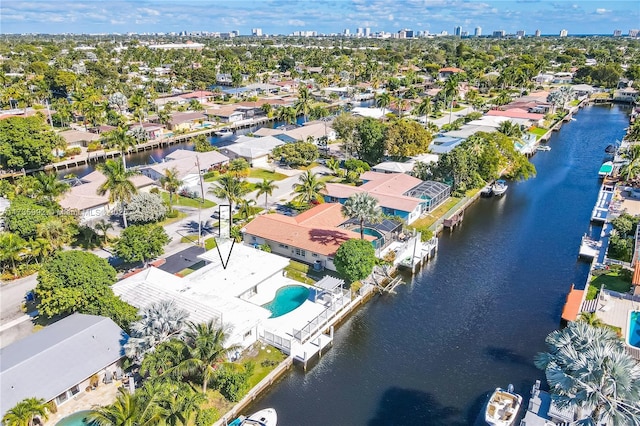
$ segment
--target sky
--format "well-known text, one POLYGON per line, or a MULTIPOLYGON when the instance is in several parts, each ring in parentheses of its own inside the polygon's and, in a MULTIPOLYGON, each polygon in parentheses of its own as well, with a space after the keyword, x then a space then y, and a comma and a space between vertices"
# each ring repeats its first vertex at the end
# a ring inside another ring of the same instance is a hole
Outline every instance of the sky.
POLYGON ((543 34, 558 34, 561 29, 566 29, 570 34, 612 34, 615 29, 621 29, 624 35, 631 29, 640 28, 640 0, 603 0, 597 1, 575 0, 346 0, 69 0, 1 0, 0 5, 0 33, 143 33, 193 31, 226 32, 237 30, 243 35, 251 34, 251 28, 261 28, 265 34, 289 34, 295 31, 316 31, 320 33, 342 33, 345 28, 354 34, 357 27, 370 27, 372 32, 395 32, 404 28, 439 33, 444 30, 451 34, 457 25, 472 34, 475 27, 481 27, 484 35, 500 29, 512 34, 521 29, 532 35, 539 28, 543 34))

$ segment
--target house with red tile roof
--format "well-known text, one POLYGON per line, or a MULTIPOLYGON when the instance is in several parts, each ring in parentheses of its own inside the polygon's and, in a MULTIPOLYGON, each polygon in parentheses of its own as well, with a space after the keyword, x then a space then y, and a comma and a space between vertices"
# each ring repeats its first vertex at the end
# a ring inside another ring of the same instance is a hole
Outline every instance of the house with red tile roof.
POLYGON ((404 173, 382 173, 370 171, 362 174, 363 185, 356 187, 343 184, 327 183, 324 193, 324 202, 338 202, 342 204, 352 195, 359 192, 365 192, 376 198, 384 214, 401 218, 408 224, 419 218, 421 214, 431 211, 447 199, 450 194, 450 186, 439 182, 423 181, 404 173))
POLYGON ((532 125, 542 126, 544 121, 544 114, 536 113, 531 113, 524 109, 518 108, 506 109, 508 110, 495 109, 488 111, 486 115, 491 116, 497 116, 510 118, 517 119, 525 119, 530 120, 532 125))
POLYGON ((438 73, 438 79, 443 80, 447 79, 453 74, 463 73, 465 71, 464 70, 454 67, 444 67, 446 68, 441 68, 438 73))
MULTIPOLYGON (((272 253, 280 255, 310 264, 319 263, 327 269, 334 270, 333 258, 340 245, 350 239, 360 239, 358 226, 353 226, 349 229, 338 227, 349 220, 341 213, 342 205, 337 203, 325 203, 317 206, 297 216, 293 217, 277 214, 270 214, 258 216, 242 229, 244 242, 250 245, 269 245, 272 253)), ((369 241, 375 240, 376 236, 364 235, 365 239, 369 241)))

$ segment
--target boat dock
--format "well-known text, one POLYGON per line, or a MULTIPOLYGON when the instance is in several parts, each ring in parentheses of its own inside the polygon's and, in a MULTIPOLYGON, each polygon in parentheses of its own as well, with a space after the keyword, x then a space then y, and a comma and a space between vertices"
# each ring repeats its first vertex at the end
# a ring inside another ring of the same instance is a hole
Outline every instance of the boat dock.
POLYGON ((585 234, 582 238, 579 253, 579 257, 589 260, 593 260, 594 258, 598 257, 602 243, 601 241, 597 241, 592 239, 585 234))
POLYGON ((395 241, 388 245, 380 255, 383 258, 391 252, 395 253, 395 257, 393 263, 393 267, 400 267, 409 270, 414 274, 425 263, 437 253, 438 247, 438 238, 434 237, 427 241, 421 242, 421 234, 420 232, 403 242, 395 241))
POLYGON ((615 190, 615 186, 606 182, 603 183, 599 192, 597 200, 591 216, 591 221, 596 222, 602 223, 606 222, 608 215, 610 206, 615 190))
POLYGON ((547 392, 540 390, 541 381, 537 380, 533 386, 531 391, 531 395, 527 409, 524 418, 520 421, 520 426, 539 426, 566 425, 573 423, 573 410, 569 408, 561 409, 551 400, 551 395, 547 392))

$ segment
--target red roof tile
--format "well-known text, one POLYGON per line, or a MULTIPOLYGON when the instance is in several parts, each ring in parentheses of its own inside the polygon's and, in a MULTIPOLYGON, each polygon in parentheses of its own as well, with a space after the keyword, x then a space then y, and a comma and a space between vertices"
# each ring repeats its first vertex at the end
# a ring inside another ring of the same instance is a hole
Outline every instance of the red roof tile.
POLYGON ((575 321, 577 318, 581 307, 584 290, 575 290, 573 283, 569 293, 567 296, 566 301, 562 313, 561 318, 567 321, 575 321))

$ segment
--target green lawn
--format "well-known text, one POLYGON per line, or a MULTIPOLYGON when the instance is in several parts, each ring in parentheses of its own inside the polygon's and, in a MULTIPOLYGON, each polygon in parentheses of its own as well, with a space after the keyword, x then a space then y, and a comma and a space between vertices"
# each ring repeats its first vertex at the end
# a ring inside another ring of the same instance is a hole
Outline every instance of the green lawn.
POLYGON ((573 100, 569 103, 569 106, 574 107, 574 106, 578 106, 580 104, 581 100, 577 99, 573 100))
POLYGON ((590 285, 594 287, 599 290, 603 285, 607 289, 621 293, 627 293, 631 288, 631 281, 628 273, 621 271, 612 271, 605 274, 594 277, 590 285))
MULTIPOLYGON (((205 199, 203 204, 201 199, 194 199, 177 195, 178 194, 174 194, 173 199, 173 206, 189 207, 196 208, 208 208, 216 206, 215 202, 205 199)), ((167 203, 169 202, 169 194, 166 192, 162 192, 161 194, 164 201, 167 203)))
POLYGON ((176 216, 174 217, 168 217, 162 221, 157 223, 159 224, 157 225, 164 226, 165 226, 169 224, 174 223, 186 217, 187 215, 188 214, 180 211, 174 210, 176 212, 176 216))
POLYGON ((242 358, 241 362, 252 362, 256 365, 253 373, 249 380, 250 387, 254 387, 256 385, 265 377, 279 364, 287 357, 284 354, 278 350, 270 346, 265 346, 265 349, 258 348, 258 353, 253 356, 246 356, 242 358))
POLYGON ((539 138, 548 132, 548 129, 541 128, 537 127, 535 127, 531 129, 530 128, 529 133, 536 135, 539 138))
MULTIPOLYGON (((180 241, 182 243, 186 243, 197 244, 197 236, 195 235, 186 235, 188 236, 183 236, 180 241)), ((210 250, 216 247, 216 243, 215 238, 211 237, 209 238, 204 240, 205 248, 206 250, 210 250)))
POLYGON ((434 224, 439 218, 443 216, 463 198, 457 197, 450 197, 450 198, 433 211, 424 217, 420 218, 415 221, 411 223, 410 227, 418 229, 422 229, 427 228, 434 224))
POLYGON ((305 284, 312 284, 316 281, 307 276, 310 266, 306 264, 292 260, 291 259, 289 265, 285 269, 285 276, 296 281, 301 282, 305 284))
POLYGON ((254 178, 271 180, 280 181, 288 177, 281 173, 273 172, 268 170, 257 168, 252 168, 250 171, 249 177, 254 178))

